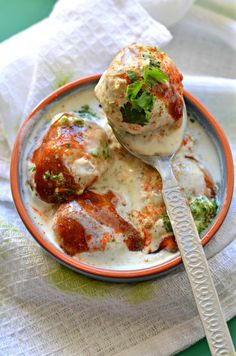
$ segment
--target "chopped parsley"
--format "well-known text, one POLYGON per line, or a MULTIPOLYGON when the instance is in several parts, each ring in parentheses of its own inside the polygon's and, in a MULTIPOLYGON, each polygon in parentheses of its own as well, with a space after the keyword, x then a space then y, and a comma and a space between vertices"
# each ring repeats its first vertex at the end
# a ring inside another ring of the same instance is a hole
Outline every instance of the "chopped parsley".
POLYGON ((110 156, 109 146, 107 142, 103 142, 102 145, 102 156, 104 159, 108 159, 110 156))
POLYGON ((168 76, 164 73, 156 66, 157 67, 151 66, 147 66, 144 71, 144 80, 146 83, 150 83, 150 80, 161 83, 164 83, 168 81, 168 76))
POLYGON ((129 71, 128 69, 127 74, 131 82, 133 82, 137 81, 137 74, 134 72, 130 70, 129 71))
POLYGON ((98 117, 95 112, 91 109, 89 105, 86 104, 86 105, 81 106, 80 111, 79 109, 78 113, 82 118, 87 119, 98 119, 98 117))
POLYGON ((75 194, 75 190, 70 188, 64 188, 64 193, 68 195, 72 195, 75 194))
POLYGON ((63 195, 67 195, 71 196, 71 195, 75 194, 75 190, 70 188, 66 188, 56 187, 54 191, 54 195, 59 199, 57 200, 61 201, 63 200, 63 195))
POLYGON ((31 172, 35 172, 36 170, 36 166, 34 166, 31 168, 31 172))
POLYGON ((196 226, 198 230, 199 234, 206 229, 206 228, 210 223, 215 216, 218 208, 218 206, 215 200, 207 198, 206 196, 198 196, 200 197, 193 198, 190 202, 190 207, 196 226))
POLYGON ((126 100, 131 102, 132 104, 132 100, 134 100, 137 96, 141 89, 144 84, 144 82, 142 81, 138 81, 136 82, 131 84, 127 86, 126 93, 126 100))
POLYGON ((82 106, 81 109, 83 111, 87 112, 91 112, 90 106, 87 104, 86 104, 82 106))
POLYGON ((82 127, 84 126, 84 122, 83 118, 79 117, 75 117, 71 115, 69 116, 67 116, 63 115, 59 120, 57 123, 57 126, 69 126, 73 125, 77 126, 82 127))
POLYGON ((59 120, 58 123, 59 126, 64 126, 68 125, 68 117, 63 115, 59 120))
POLYGON ((81 118, 76 117, 74 118, 73 119, 73 124, 74 126, 83 127, 84 125, 84 120, 81 118))
POLYGON ((62 185, 64 182, 64 177, 62 172, 61 172, 58 174, 54 174, 49 171, 46 171, 43 175, 43 179, 46 181, 50 180, 51 181, 55 181, 57 185, 62 185))
POLYGON ((71 147, 70 143, 66 143, 65 145, 68 149, 69 148, 71 147))
POLYGON ((134 107, 135 108, 139 110, 139 109, 143 109, 146 113, 146 111, 150 112, 152 110, 153 104, 153 99, 154 99, 152 94, 148 92, 144 91, 143 91, 140 96, 139 95, 136 99, 132 100, 132 103, 134 107))
POLYGON ((110 156, 109 146, 107 142, 102 141, 101 143, 101 147, 99 151, 96 151, 90 152, 91 155, 96 158, 101 158, 108 159, 110 156))
POLYGON ((151 93, 142 90, 142 86, 144 85, 144 81, 138 81, 129 85, 128 86, 126 92, 126 97, 127 103, 120 109, 123 117, 123 121, 130 123, 135 123, 143 126, 149 122, 151 110, 153 109, 154 97, 151 93))
POLYGON ((162 217, 163 221, 164 229, 165 227, 166 232, 173 232, 173 230, 171 225, 170 220, 167 214, 162 217))
POLYGON ((50 179, 51 175, 52 174, 48 171, 46 171, 43 175, 43 179, 46 180, 50 179))
POLYGON ((120 110, 122 114, 124 122, 136 124, 143 126, 149 122, 149 117, 145 112, 144 110, 140 110, 134 109, 130 103, 126 103, 120 110))
POLYGON ((156 67, 160 68, 160 61, 159 61, 156 59, 150 58, 150 62, 149 62, 151 67, 156 67))
MULTIPOLYGON (((210 199, 203 195, 203 196, 194 197, 190 202, 190 209, 197 229, 199 234, 201 234, 207 227, 215 216, 217 212, 218 206, 215 200, 214 199, 210 199)), ((163 220, 163 224, 166 231, 167 232, 173 232, 172 227, 170 221, 170 220, 167 214, 165 214, 162 218, 163 220)))
POLYGON ((141 55, 143 56, 142 57, 145 59, 150 59, 151 55, 149 53, 145 53, 141 55))
POLYGON ((120 108, 123 118, 123 122, 138 124, 142 126, 146 125, 149 121, 151 116, 151 112, 153 108, 154 101, 154 97, 150 90, 153 84, 157 82, 164 83, 169 80, 167 75, 161 71, 160 67, 160 63, 156 60, 151 58, 149 54, 143 54, 143 56, 148 55, 149 63, 144 69, 143 78, 142 80, 137 80, 136 74, 132 71, 127 71, 127 74, 132 83, 127 86, 126 91, 126 102, 123 107, 120 108))

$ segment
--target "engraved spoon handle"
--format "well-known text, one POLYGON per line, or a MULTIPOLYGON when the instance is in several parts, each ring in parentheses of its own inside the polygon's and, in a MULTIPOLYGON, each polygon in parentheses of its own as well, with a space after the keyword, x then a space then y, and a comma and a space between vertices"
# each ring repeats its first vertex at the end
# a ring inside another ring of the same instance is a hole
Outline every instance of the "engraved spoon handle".
POLYGON ((220 304, 219 300, 210 272, 207 261, 191 212, 181 191, 177 181, 172 171, 171 165, 169 160, 160 160, 156 167, 161 174, 163 182, 163 196, 166 207, 171 223, 177 243, 192 289, 198 310, 205 332, 212 355, 224 355, 231 356, 235 355, 234 347, 231 338, 220 304))

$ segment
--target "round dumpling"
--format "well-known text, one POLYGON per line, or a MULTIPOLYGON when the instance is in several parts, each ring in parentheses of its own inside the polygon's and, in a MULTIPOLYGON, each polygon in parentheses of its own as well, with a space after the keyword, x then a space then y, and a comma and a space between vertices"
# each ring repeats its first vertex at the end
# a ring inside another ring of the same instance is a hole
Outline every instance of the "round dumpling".
POLYGON ((121 50, 113 60, 107 70, 102 76, 95 89, 95 93, 101 104, 105 112, 110 123, 116 127, 132 134, 144 134, 165 126, 173 129, 181 126, 183 110, 183 94, 182 75, 168 56, 157 48, 138 44, 133 44, 121 50))
POLYGON ((177 180, 187 199, 190 200, 194 197, 201 196, 206 196, 212 199, 215 195, 214 186, 212 178, 210 177, 208 173, 194 157, 189 156, 185 156, 182 154, 177 154, 173 162, 173 169, 177 180))
POLYGON ((92 184, 101 176, 108 166, 109 156, 109 151, 108 138, 105 131, 97 124, 93 121, 84 119, 75 113, 60 113, 55 116, 49 129, 43 138, 41 143, 32 154, 31 163, 32 166, 30 179, 32 187, 43 201, 50 203, 57 203, 66 200, 71 200, 77 195, 82 194, 84 190, 92 184))
POLYGON ((117 248, 124 246, 131 251, 139 251, 143 249, 144 245, 144 239, 138 231, 127 221, 120 216, 116 209, 116 195, 110 191, 102 195, 88 190, 81 196, 72 201, 61 204, 55 215, 54 219, 53 228, 58 242, 61 248, 68 254, 72 256, 82 252, 88 252, 103 251, 110 248, 115 245, 117 248))

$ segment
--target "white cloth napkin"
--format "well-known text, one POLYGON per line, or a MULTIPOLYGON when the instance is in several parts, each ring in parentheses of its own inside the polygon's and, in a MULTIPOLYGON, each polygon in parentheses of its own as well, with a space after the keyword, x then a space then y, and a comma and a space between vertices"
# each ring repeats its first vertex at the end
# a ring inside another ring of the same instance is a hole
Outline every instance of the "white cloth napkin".
MULTIPOLYGON (((0 252, 0 288, 1 292, 0 355, 170 355, 192 344, 204 335, 185 272, 182 268, 159 280, 129 285, 110 284, 89 279, 61 266, 39 248, 24 227, 13 206, 9 186, 9 158, 19 125, 35 104, 53 90, 66 82, 94 72, 103 71, 115 53, 123 46, 134 41, 163 46, 171 40, 170 32, 155 20, 160 20, 167 25, 174 25, 190 6, 193 1, 151 0, 140 0, 141 4, 151 13, 152 19, 138 2, 119 0, 90 1, 80 0, 60 0, 49 18, 0 45, 0 49, 4 56, 0 56, 0 230, 1 237, 0 252)), ((228 36, 230 27, 231 39, 234 32, 229 25, 230 21, 225 12, 220 37, 214 30, 216 16, 212 10, 212 1, 208 0, 203 8, 201 1, 194 5, 183 20, 170 28, 174 38, 165 48, 185 74, 185 87, 204 102, 223 126, 229 138, 234 141, 232 147, 235 155, 236 130, 232 103, 236 101, 236 84, 234 79, 233 47, 228 36), (204 28, 198 11, 204 14, 204 28)), ((227 320, 236 314, 236 257, 236 199, 234 198, 228 217, 219 231, 206 248, 211 270, 227 320)), ((214 10, 219 8, 217 0, 214 10)))

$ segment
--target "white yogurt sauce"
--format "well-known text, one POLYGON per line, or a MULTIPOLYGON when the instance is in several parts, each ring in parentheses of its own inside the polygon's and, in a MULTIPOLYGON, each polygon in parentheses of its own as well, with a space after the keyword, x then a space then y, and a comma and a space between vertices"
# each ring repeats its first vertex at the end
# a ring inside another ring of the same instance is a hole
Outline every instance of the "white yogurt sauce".
MULTIPOLYGON (((88 104, 93 111, 97 113, 99 125, 105 128, 110 135, 111 131, 108 126, 105 115, 100 107, 92 89, 87 89, 83 91, 79 90, 61 99, 49 107, 43 116, 35 126, 28 140, 22 163, 22 169, 26 187, 23 196, 29 213, 39 230, 45 237, 49 241, 61 250, 56 241, 52 228, 52 222, 55 211, 55 207, 51 204, 47 204, 38 199, 28 188, 27 181, 28 158, 35 148, 35 143, 44 135, 50 124, 50 121, 55 114, 62 112, 78 111, 83 105, 88 104)), ((120 196, 121 202, 117 209, 120 215, 127 218, 131 209, 142 209, 149 201, 159 203, 162 198, 160 194, 152 192, 140 191, 140 181, 142 178, 142 173, 143 163, 135 159, 126 159, 121 157, 112 161, 111 165, 108 170, 91 189, 99 193, 103 193, 110 188, 120 196)), ((178 252, 173 254, 163 250, 158 253, 148 255, 143 252, 132 252, 128 250, 125 244, 117 243, 112 250, 109 248, 102 252, 82 253, 73 257, 82 262, 109 269, 131 270, 151 267, 161 264, 172 259, 179 254, 178 252)), ((188 121, 188 130, 196 141, 194 148, 194 156, 204 163, 204 165, 210 173, 215 183, 220 182, 220 168, 219 161, 216 150, 213 143, 204 130, 196 121, 193 123, 188 121)), ((156 230, 160 229, 163 227, 157 226, 156 230)))
POLYGON ((182 124, 178 129, 172 129, 168 127, 164 130, 163 128, 157 129, 152 132, 148 133, 144 135, 141 134, 137 135, 133 135, 129 133, 125 132, 121 133, 124 141, 131 150, 140 154, 151 156, 155 155, 168 156, 173 154, 179 147, 181 143, 185 128, 182 124))

